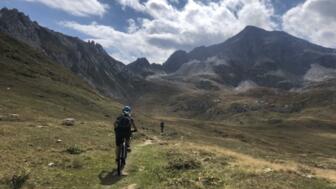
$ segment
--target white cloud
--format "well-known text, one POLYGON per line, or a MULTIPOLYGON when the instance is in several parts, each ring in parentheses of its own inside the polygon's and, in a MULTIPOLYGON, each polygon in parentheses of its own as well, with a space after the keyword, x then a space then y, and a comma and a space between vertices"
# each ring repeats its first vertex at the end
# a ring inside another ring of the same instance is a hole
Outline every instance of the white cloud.
POLYGON ((201 1, 189 0, 182 9, 178 9, 171 4, 171 0, 148 0, 142 3, 138 0, 116 0, 123 6, 146 14, 151 18, 139 18, 135 20, 128 20, 129 26, 126 32, 117 31, 113 27, 101 25, 93 23, 88 25, 84 25, 76 22, 62 22, 63 26, 82 32, 88 35, 108 49, 112 56, 127 63, 138 57, 146 57, 153 62, 162 63, 173 51, 178 49, 189 50, 198 46, 219 43, 224 41, 241 30, 247 25, 253 25, 270 30, 275 28, 276 26, 272 19, 274 15, 273 7, 270 5, 269 0, 219 0, 215 2, 210 2, 202 3, 201 1))
POLYGON ((309 40, 315 43, 328 47, 336 48, 336 10, 335 12, 336 5, 336 0, 308 0, 303 3, 289 10, 283 17, 283 30, 292 34, 309 40))
POLYGON ((102 16, 107 12, 108 6, 109 5, 101 3, 97 0, 27 0, 25 1, 32 2, 36 2, 41 3, 49 7, 62 10, 70 14, 77 16, 102 16))
MULTIPOLYGON (((61 22, 60 24, 66 27, 74 29, 78 31, 86 34, 92 37, 90 40, 93 40, 99 43, 109 50, 111 56, 118 59, 123 61, 124 63, 128 63, 134 60, 139 57, 149 57, 153 60, 158 60, 162 57, 167 57, 171 51, 165 51, 158 47, 149 44, 143 36, 146 34, 139 32, 132 33, 120 32, 109 26, 99 25, 94 22, 88 25, 84 25, 74 22, 61 22)), ((129 26, 133 28, 135 26, 129 26)))
POLYGON ((138 1, 140 0, 115 0, 119 3, 124 7, 122 8, 129 7, 138 11, 143 11, 145 10, 145 6, 138 1))

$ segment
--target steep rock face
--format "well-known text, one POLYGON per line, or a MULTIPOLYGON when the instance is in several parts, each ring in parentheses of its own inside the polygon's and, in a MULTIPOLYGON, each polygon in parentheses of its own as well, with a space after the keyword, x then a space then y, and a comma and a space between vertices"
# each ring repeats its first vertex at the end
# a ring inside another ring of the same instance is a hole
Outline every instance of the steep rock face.
POLYGON ((40 26, 35 22, 31 21, 29 17, 20 12, 15 9, 8 9, 4 8, 0 10, 0 32, 3 32, 35 48, 39 49, 54 61, 70 69, 76 74, 80 76, 96 89, 108 95, 119 98, 128 98, 130 91, 134 91, 138 82, 142 82, 139 78, 125 69, 125 65, 109 56, 101 46, 93 41, 85 42, 79 39, 79 38, 67 36, 40 26))
POLYGON ((148 60, 145 58, 138 58, 137 60, 127 65, 127 69, 133 73, 139 75, 144 78, 145 78, 150 75, 159 74, 165 73, 164 72, 162 65, 158 64, 150 64, 148 60))
POLYGON ((336 50, 319 46, 308 42, 290 35, 284 32, 276 31, 268 31, 252 26, 248 26, 235 36, 222 43, 206 47, 199 47, 187 53, 180 53, 178 57, 175 52, 164 64, 165 68, 170 67, 169 71, 178 73, 187 77, 196 73, 206 75, 215 73, 217 77, 215 81, 228 85, 237 86, 243 81, 250 80, 261 86, 281 88, 287 89, 302 85, 304 80, 304 76, 314 63, 332 69, 336 68, 336 50), (195 70, 198 66, 201 70, 195 70), (189 71, 184 73, 184 70, 189 71), (190 70, 193 70, 191 74, 190 70))
POLYGON ((167 73, 171 73, 177 71, 181 66, 183 64, 189 61, 189 58, 187 52, 180 50, 176 51, 167 59, 167 60, 163 65, 165 70, 167 73))
POLYGON ((39 34, 35 31, 41 28, 40 27, 36 22, 32 22, 29 18, 28 16, 27 16, 15 9, 10 9, 4 8, 0 10, 0 31, 6 33, 15 38, 28 44, 33 47, 38 48, 40 47, 41 43, 38 35, 39 34))

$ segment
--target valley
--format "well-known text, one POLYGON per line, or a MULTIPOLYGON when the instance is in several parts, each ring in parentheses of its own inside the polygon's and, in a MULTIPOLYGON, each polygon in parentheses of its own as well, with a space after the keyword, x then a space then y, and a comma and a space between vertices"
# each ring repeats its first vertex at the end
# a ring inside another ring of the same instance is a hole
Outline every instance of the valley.
POLYGON ((0 188, 79 188, 96 189, 121 188, 183 188, 302 189, 336 189, 336 109, 335 50, 315 45, 281 32, 270 32, 249 26, 236 36, 221 44, 196 48, 190 52, 176 51, 164 64, 150 64, 146 58, 140 58, 130 64, 125 65, 109 56, 100 45, 93 42, 85 42, 44 28, 17 11, 1 10, 21 28, 11 27, 9 19, 0 19, 0 188), (133 116, 140 132, 134 134, 132 149, 126 167, 126 175, 119 177, 115 175, 115 147, 113 123, 125 104, 133 106, 133 116), (27 31, 27 25, 34 37, 22 38, 20 31, 27 31), (166 126, 165 133, 160 133, 159 124, 163 120, 166 126), (74 118, 74 125, 63 124, 65 118, 74 118), (306 79, 328 74, 324 79, 306 79), (54 43, 46 43, 50 37, 54 43), (249 57, 239 56, 238 52, 249 57), (21 25, 22 20, 27 23, 21 25), (291 50, 285 51, 290 46, 291 50))

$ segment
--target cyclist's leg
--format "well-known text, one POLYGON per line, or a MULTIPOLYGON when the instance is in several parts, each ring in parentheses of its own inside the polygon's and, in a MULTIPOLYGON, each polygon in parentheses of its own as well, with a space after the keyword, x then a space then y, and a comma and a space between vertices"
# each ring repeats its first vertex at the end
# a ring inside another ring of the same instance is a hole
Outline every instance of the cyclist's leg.
POLYGON ((130 148, 131 138, 131 134, 127 134, 125 137, 125 138, 127 149, 130 153, 131 150, 130 148))
POLYGON ((116 161, 118 161, 119 155, 120 151, 119 153, 120 149, 120 146, 116 146, 115 153, 116 161))
POLYGON ((123 141, 122 135, 116 133, 115 137, 116 141, 116 146, 115 153, 116 161, 118 161, 119 155, 121 148, 120 148, 123 141))

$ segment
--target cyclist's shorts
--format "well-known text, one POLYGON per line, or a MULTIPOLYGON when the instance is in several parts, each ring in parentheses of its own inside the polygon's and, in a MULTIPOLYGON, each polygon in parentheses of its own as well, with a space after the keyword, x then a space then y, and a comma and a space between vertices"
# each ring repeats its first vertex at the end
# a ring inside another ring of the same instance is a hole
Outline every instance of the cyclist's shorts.
POLYGON ((115 137, 116 141, 116 145, 118 146, 122 144, 123 140, 124 137, 126 140, 129 140, 131 136, 131 133, 116 133, 115 137))

